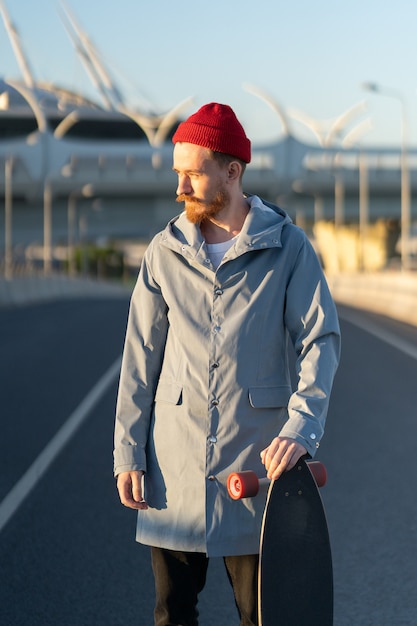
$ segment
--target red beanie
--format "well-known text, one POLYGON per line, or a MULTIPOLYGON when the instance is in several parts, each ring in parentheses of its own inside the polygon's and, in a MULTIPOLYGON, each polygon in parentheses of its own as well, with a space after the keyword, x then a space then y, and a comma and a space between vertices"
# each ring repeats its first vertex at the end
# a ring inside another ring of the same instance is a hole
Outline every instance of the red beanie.
POLYGON ((242 126, 230 106, 216 103, 211 103, 201 107, 197 112, 179 125, 172 139, 173 143, 184 142, 194 144, 236 157, 249 164, 251 158, 251 144, 242 126))

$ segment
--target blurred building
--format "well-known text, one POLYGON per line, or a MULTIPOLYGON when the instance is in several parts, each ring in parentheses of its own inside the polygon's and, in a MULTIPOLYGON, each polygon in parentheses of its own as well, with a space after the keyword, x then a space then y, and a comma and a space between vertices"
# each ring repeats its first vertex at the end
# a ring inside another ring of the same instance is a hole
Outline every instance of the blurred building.
MULTIPOLYGON (((78 212, 89 211, 88 234, 95 237, 148 237, 164 225, 169 217, 179 211, 175 201, 176 176, 172 171, 172 135, 190 102, 186 100, 164 115, 139 112, 129 107, 101 63, 95 49, 67 10, 66 25, 102 101, 100 105, 80 95, 58 87, 37 82, 4 5, 0 1, 0 9, 21 69, 23 80, 0 80, 0 207, 13 206, 14 240, 26 243, 42 237, 45 226, 45 198, 51 206, 51 237, 55 242, 67 236, 69 206, 76 204, 78 212)), ((312 145, 298 140, 287 125, 280 141, 253 146, 253 157, 245 176, 245 192, 255 193, 284 206, 297 221, 309 223, 324 219, 334 220, 338 225, 363 219, 374 221, 379 218, 396 219, 401 218, 401 148, 344 147, 333 143, 312 145)), ((417 188, 417 149, 407 153, 412 197, 417 188)), ((411 204, 411 219, 416 212, 411 204)))

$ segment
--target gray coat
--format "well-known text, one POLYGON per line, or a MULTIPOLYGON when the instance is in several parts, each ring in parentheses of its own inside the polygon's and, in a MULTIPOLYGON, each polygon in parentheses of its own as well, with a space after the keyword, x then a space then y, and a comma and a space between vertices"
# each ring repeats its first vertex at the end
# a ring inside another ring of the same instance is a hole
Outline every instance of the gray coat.
POLYGON ((260 477, 266 475, 258 454, 279 434, 298 440, 313 457, 322 438, 331 388, 339 357, 339 329, 336 311, 317 258, 305 234, 279 208, 271 209, 255 196, 241 232, 216 271, 211 266, 199 228, 191 224, 183 213, 172 221, 152 241, 146 253, 132 297, 120 379, 115 430, 115 474, 130 470, 145 470, 145 496, 150 509, 138 512, 137 540, 145 544, 186 551, 201 551, 213 556, 257 553, 265 493, 246 500, 234 501, 227 495, 226 482, 229 472, 253 468, 260 477), (288 335, 295 349, 298 383, 292 391, 288 362, 288 335))

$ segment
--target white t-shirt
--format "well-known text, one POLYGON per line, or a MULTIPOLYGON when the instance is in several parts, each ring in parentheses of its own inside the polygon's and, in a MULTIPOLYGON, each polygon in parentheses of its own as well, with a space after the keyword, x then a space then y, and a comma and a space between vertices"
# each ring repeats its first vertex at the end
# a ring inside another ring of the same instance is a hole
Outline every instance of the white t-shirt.
POLYGON ((211 261, 213 266, 217 269, 225 254, 232 246, 235 242, 238 236, 237 235, 230 240, 223 242, 214 244, 210 244, 206 243, 207 254, 211 261))

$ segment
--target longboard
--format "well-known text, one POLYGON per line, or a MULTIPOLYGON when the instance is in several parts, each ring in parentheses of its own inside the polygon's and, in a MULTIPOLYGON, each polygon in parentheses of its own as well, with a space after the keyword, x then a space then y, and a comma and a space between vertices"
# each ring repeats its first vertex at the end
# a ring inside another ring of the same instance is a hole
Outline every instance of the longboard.
MULTIPOLYGON (((316 462, 307 463, 301 459, 295 467, 275 481, 271 481, 268 491, 261 530, 259 574, 259 626, 333 626, 333 577, 330 541, 325 513, 318 486, 326 482, 327 474, 323 465, 316 462), (317 481, 313 476, 314 471, 317 481)), ((264 479, 258 479, 253 472, 243 472, 229 475, 228 487, 231 498, 253 497, 264 479)))

